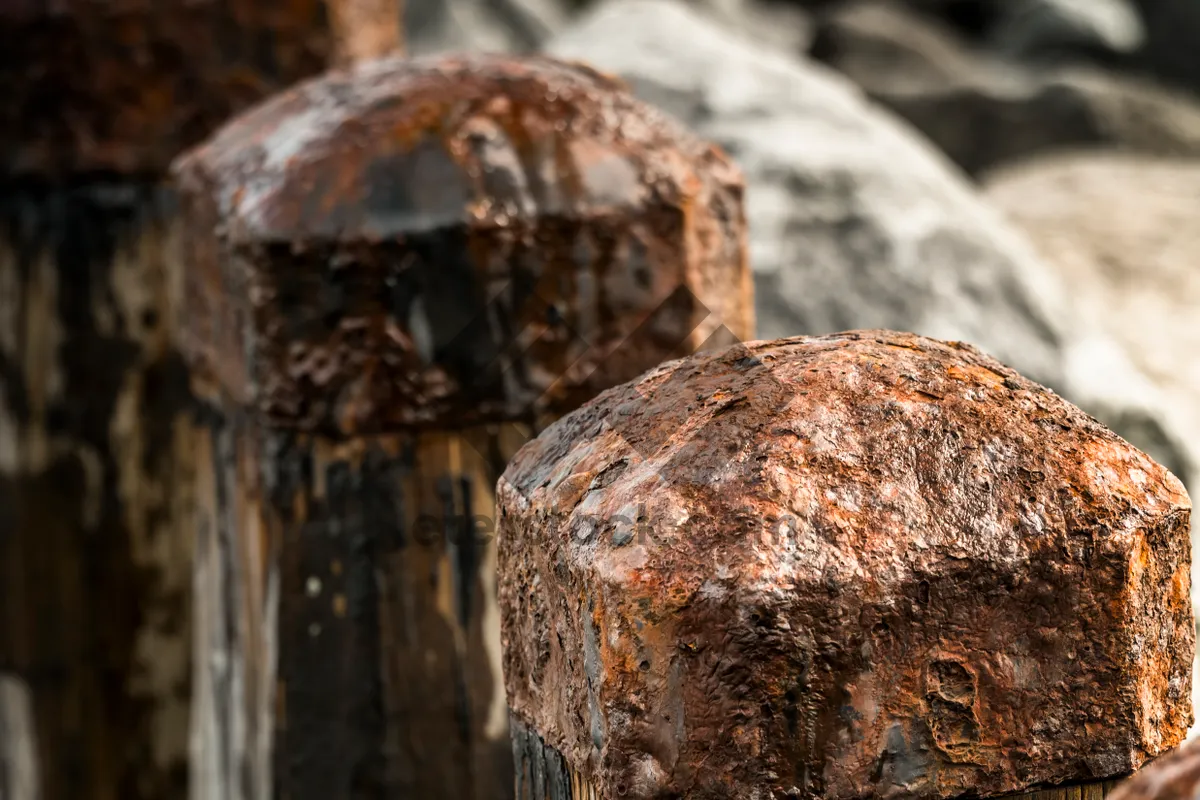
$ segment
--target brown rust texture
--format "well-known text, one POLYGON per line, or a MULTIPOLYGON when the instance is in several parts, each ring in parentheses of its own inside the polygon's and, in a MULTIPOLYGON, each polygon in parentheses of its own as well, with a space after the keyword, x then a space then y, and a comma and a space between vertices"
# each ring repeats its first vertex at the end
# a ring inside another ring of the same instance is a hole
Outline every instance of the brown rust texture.
POLYGON ((324 68, 331 57, 333 41, 322 0, 289 0, 267 3, 248 0, 15 0, 0 5, 0 124, 0 174, 62 178, 83 174, 161 175, 174 157, 246 106, 324 68))
POLYGON ((1200 741, 1192 740, 1177 750, 1155 760, 1118 786, 1111 796, 1111 800, 1190 800, 1200 795, 1200 741))
POLYGON ((512 711, 608 797, 789 797, 852 798, 989 796, 1123 775, 1181 741, 1192 718, 1190 692, 1194 631, 1189 595, 1189 498, 1174 476, 1073 406, 970 347, 882 330, 765 342, 668 363, 602 396, 550 427, 515 456, 498 486, 500 595, 506 687, 512 711))
POLYGON ((512 795, 512 766, 501 677, 494 538, 477 536, 473 521, 490 522, 495 480, 534 426, 661 361, 750 334, 752 312, 740 175, 724 155, 591 69, 550 60, 477 57, 428 60, 385 59, 339 70, 287 92, 236 120, 178 163, 188 259, 181 339, 196 385, 210 407, 213 444, 201 457, 208 483, 201 502, 198 627, 205 649, 200 743, 213 797, 355 798, 413 796, 492 800, 512 795))
POLYGON ((297 88, 244 115, 181 161, 176 170, 193 219, 185 345, 194 363, 234 398, 279 426, 351 434, 402 426, 457 426, 567 409, 656 362, 694 351, 711 337, 744 337, 753 326, 740 174, 720 151, 623 91, 615 81, 582 66, 541 58, 519 60, 482 56, 408 61, 389 58, 331 74, 297 88))

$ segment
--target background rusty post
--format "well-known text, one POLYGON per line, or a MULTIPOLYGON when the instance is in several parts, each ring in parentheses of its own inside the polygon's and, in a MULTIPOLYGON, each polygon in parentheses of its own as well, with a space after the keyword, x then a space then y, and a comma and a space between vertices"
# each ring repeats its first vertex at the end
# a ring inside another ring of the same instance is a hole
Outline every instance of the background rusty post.
POLYGON ((185 369, 168 336, 173 199, 159 182, 172 158, 246 105, 326 67, 331 41, 318 0, 272 4, 235 0, 122 3, 70 0, 58 3, 5 1, 0 8, 0 589, 0 793, 6 800, 133 800, 183 797, 186 771, 190 562, 185 413, 190 401, 185 369))
POLYGON ((196 683, 206 697, 207 745, 234 782, 243 775, 252 797, 332 800, 364 797, 497 798, 512 793, 511 752, 501 677, 492 536, 493 485, 509 456, 540 423, 663 360, 748 334, 753 324, 740 175, 723 154, 590 69, 547 59, 460 58, 376 61, 302 85, 237 120, 177 165, 187 213, 188 291, 183 343, 212 426, 197 450, 203 476, 197 572, 207 671, 196 683))
POLYGON ((883 330, 754 343, 665 365, 570 414, 516 454, 498 485, 500 599, 506 679, 522 799, 675 797, 948 798, 1039 791, 1038 798, 1094 798, 1146 760, 1180 743, 1191 721, 1190 683, 1195 634, 1189 597, 1189 499, 1174 476, 1079 410, 970 347, 883 330))

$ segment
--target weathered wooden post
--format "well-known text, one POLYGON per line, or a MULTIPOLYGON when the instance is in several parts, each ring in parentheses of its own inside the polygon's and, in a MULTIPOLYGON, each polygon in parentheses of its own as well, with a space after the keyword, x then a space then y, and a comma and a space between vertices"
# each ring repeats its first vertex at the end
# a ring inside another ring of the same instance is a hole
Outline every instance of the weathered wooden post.
POLYGON ((494 485, 509 456, 540 423, 665 359, 749 333, 752 323, 740 176, 725 157, 597 72, 551 59, 466 58, 372 61, 300 86, 235 121, 177 165, 187 213, 188 289, 183 343, 212 423, 197 452, 202 471, 198 614, 207 657, 196 687, 204 696, 202 750, 213 798, 505 797, 512 793, 511 752, 501 677, 491 521, 494 485))
POLYGON ((505 677, 513 718, 520 798, 797 797, 825 798, 994 796, 1045 789, 1044 798, 1088 798, 1182 739, 1191 720, 1190 690, 1194 632, 1189 593, 1189 497, 1171 474, 1068 403, 968 346, 882 330, 758 343, 667 364, 603 396, 550 427, 516 455, 498 485, 499 576, 505 677))
POLYGON ((168 336, 173 200, 160 183, 172 158, 249 103, 325 68, 332 40, 318 0, 273 5, 243 0, 120 2, 0 2, 0 765, 0 795, 8 800, 155 800, 182 796, 186 770, 190 562, 186 410, 190 401, 184 366, 168 336))

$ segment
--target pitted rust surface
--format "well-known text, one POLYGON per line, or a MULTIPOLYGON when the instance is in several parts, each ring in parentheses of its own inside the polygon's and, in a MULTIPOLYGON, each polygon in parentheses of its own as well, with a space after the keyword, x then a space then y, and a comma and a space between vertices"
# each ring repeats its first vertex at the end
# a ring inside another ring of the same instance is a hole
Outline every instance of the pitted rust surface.
POLYGON ((194 144, 235 113, 266 96, 321 70, 330 60, 333 43, 322 0, 294 0, 266 3, 251 0, 115 0, 18 0, 0 3, 0 174, 58 179, 84 173, 159 176, 183 148, 194 144))
POLYGON ((516 455, 498 486, 500 595, 507 693, 514 712, 607 797, 925 797, 988 796, 1122 775, 1181 741, 1191 720, 1190 690, 1194 632, 1189 598, 1189 499, 1176 478, 1076 408, 970 347, 881 330, 766 342, 669 363, 601 396, 545 431, 516 455))
POLYGON ((176 165, 192 224, 185 346, 196 364, 227 394, 277 425, 342 433, 526 417, 532 412, 564 410, 660 361, 694 351, 709 338, 748 337, 752 324, 740 174, 723 153, 625 92, 616 81, 579 65, 548 60, 480 56, 407 61, 397 58, 372 62, 304 84, 239 118, 176 165))
POLYGON ((1110 796, 1110 800, 1192 800, 1200 795, 1200 742, 1192 741, 1177 750, 1154 761, 1119 786, 1110 796))

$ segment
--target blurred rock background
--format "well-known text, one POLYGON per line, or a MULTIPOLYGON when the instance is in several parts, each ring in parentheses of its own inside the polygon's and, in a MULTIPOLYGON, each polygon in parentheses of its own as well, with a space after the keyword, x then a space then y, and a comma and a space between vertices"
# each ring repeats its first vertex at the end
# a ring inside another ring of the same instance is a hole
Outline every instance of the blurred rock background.
POLYGON ((1200 3, 1173 0, 956 0, 409 0, 405 15, 412 53, 472 49, 549 53, 588 61, 625 78, 636 92, 676 114, 732 152, 748 174, 760 335, 777 336, 878 325, 971 341, 1080 404, 1163 462, 1195 489, 1200 422, 1200 366, 1189 363, 1192 279, 1187 260, 1191 239, 1190 160, 1200 155, 1200 68, 1192 68, 1191 44, 1200 29, 1200 3))
POLYGON ((1200 146, 1200 2, 1192 0, 408 0, 407 27, 414 54, 463 49, 545 52, 584 60, 624 78, 636 92, 674 113, 729 150, 746 170, 759 334, 768 337, 878 326, 970 341, 1074 401, 1173 470, 1195 494, 1200 491, 1200 364, 1190 353, 1200 334, 1200 146))

